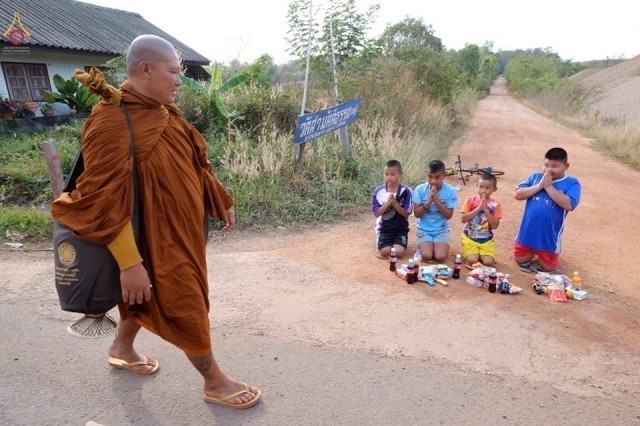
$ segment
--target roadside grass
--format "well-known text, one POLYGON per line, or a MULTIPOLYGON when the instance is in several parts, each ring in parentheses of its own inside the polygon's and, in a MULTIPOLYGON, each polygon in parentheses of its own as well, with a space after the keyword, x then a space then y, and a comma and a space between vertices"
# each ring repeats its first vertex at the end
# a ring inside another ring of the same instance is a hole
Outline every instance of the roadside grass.
POLYGON ((81 129, 81 122, 71 125, 59 126, 51 133, 36 132, 31 134, 7 133, 0 133, 0 241, 39 241, 50 238, 52 231, 52 221, 48 206, 53 197, 43 152, 40 143, 52 137, 56 140, 57 151, 60 158, 63 174, 67 175, 78 151, 81 129))
POLYGON ((586 131, 586 135, 596 140, 599 150, 613 157, 637 170, 640 170, 640 129, 636 126, 628 125, 606 124, 598 123, 589 127, 586 131))
MULTIPOLYGON (((218 178, 226 185, 235 200, 236 220, 239 228, 258 226, 288 226, 302 222, 327 222, 369 211, 372 190, 383 181, 383 166, 389 159, 397 159, 403 164, 404 182, 412 187, 424 181, 426 165, 431 159, 444 159, 458 128, 464 124, 475 102, 475 93, 463 91, 452 105, 444 107, 406 91, 413 109, 410 116, 404 115, 401 123, 394 117, 366 113, 348 128, 351 156, 345 157, 336 134, 325 135, 306 144, 303 160, 296 168, 293 163, 294 147, 291 133, 265 126, 250 133, 240 131, 232 138, 209 136, 208 154, 218 178)), ((17 135, 13 134, 0 135, 0 240, 19 239, 40 241, 51 237, 52 226, 48 206, 52 199, 52 192, 40 143, 50 137, 55 139, 63 173, 67 177, 80 145, 82 122, 72 126, 57 127, 48 134, 17 135)), ((213 220, 213 227, 221 227, 220 223, 213 220)))
POLYGON ((11 206, 0 206, 0 240, 15 242, 20 242, 24 240, 31 241, 41 241, 51 237, 53 224, 51 216, 49 212, 40 210, 33 207, 11 206))
POLYGON ((594 140, 594 148, 611 157, 635 169, 640 171, 640 126, 617 122, 616 120, 585 113, 584 110, 574 108, 572 100, 561 94, 546 93, 537 97, 522 101, 528 106, 546 116, 550 117, 564 125, 578 131, 583 135, 594 140))
MULTIPOLYGON (((53 196, 44 156, 40 144, 50 138, 48 134, 36 132, 32 134, 0 134, 0 202, 4 205, 38 205, 51 202, 53 196)), ((60 158, 62 172, 66 177, 72 165, 80 145, 80 124, 60 126, 50 135, 56 140, 57 151, 60 158)))
POLYGON ((225 147, 220 158, 220 177, 227 185, 236 201, 236 216, 240 226, 268 223, 279 226, 298 221, 329 221, 355 213, 367 211, 370 207, 371 194, 375 186, 381 184, 384 165, 389 159, 397 159, 403 164, 404 182, 413 187, 424 180, 426 164, 432 159, 444 157, 451 142, 448 123, 437 130, 425 131, 420 125, 404 128, 396 124, 393 119, 371 119, 360 121, 349 129, 351 157, 343 157, 341 145, 334 134, 323 136, 306 144, 301 165, 295 169, 292 162, 294 149, 290 135, 281 134, 274 130, 259 137, 257 143, 242 136, 225 147))

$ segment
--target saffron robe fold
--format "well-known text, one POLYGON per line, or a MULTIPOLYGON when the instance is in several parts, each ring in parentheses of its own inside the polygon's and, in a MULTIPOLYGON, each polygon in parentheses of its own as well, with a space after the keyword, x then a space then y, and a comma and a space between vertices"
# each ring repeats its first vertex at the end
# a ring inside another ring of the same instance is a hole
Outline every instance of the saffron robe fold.
MULTIPOLYGON (((122 319, 133 317, 139 324, 185 351, 190 356, 207 354, 211 349, 206 259, 205 214, 227 221, 226 211, 233 206, 233 199, 215 176, 206 155, 206 142, 196 129, 186 121, 175 105, 162 105, 138 93, 130 83, 126 82, 120 88, 121 98, 126 104, 131 120, 135 149, 135 159, 142 233, 140 253, 153 285, 151 301, 130 309, 128 304, 120 303, 119 308, 122 319)), ((132 165, 127 124, 117 96, 111 95, 95 106, 83 129, 83 153, 86 171, 77 180, 77 189, 70 194, 65 193, 52 203, 52 217, 70 228, 80 237, 97 244, 110 244, 130 221, 133 202, 132 165)))

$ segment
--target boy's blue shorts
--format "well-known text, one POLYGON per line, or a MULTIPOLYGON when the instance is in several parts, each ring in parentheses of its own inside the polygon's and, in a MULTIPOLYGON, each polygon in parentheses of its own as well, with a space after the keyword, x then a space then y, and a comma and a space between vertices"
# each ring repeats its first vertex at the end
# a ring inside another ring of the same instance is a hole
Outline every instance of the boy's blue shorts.
POLYGON ((437 243, 443 243, 450 244, 450 230, 447 229, 439 233, 430 233, 420 230, 417 231, 417 244, 419 245, 424 242, 437 243))
POLYGON ((389 247, 395 245, 401 245, 406 249, 408 240, 406 235, 396 235, 382 234, 378 234, 376 239, 377 249, 379 250, 385 247, 389 247))

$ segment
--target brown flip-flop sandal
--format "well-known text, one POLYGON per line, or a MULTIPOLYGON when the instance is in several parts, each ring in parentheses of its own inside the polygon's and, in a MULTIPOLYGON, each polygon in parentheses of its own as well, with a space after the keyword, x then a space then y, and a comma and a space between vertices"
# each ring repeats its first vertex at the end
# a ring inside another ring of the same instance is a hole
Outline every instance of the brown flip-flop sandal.
POLYGON ((149 361, 146 356, 142 355, 142 360, 133 362, 128 362, 125 360, 113 357, 110 356, 108 361, 111 366, 115 368, 121 369, 128 370, 140 375, 149 375, 154 373, 158 370, 159 366, 159 362, 156 360, 151 361, 155 363, 151 370, 146 371, 134 369, 134 367, 144 365, 148 365, 149 361))
POLYGON ((243 394, 243 393, 250 392, 250 388, 246 383, 242 383, 244 389, 242 390, 220 398, 205 394, 203 399, 207 402, 223 406, 234 409, 246 409, 251 407, 257 403, 260 398, 261 394, 261 390, 258 390, 251 399, 245 402, 240 404, 236 404, 229 402, 231 400, 243 394))

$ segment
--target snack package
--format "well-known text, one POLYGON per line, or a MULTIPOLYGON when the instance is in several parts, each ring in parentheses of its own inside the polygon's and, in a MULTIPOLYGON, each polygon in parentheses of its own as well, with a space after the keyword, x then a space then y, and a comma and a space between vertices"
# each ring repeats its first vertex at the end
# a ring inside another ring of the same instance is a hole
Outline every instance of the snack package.
POLYGON ((568 289, 572 288, 572 282, 570 278, 565 275, 561 274, 552 274, 545 272, 539 272, 536 276, 532 283, 532 284, 537 283, 543 286, 558 285, 562 286, 563 289, 568 289))
POLYGON ((539 294, 546 294, 549 300, 566 303, 567 299, 569 298, 577 300, 582 300, 586 298, 587 292, 574 289, 571 278, 562 274, 553 274, 542 272, 537 274, 535 278, 532 282, 533 289, 539 294))
POLYGON ((467 282, 475 287, 481 287, 488 288, 488 282, 487 278, 491 272, 495 272, 494 268, 481 267, 483 268, 474 268, 468 273, 467 282), (470 277, 473 280, 469 280, 470 277))
POLYGON ((439 264, 435 265, 430 265, 420 266, 420 277, 423 277, 427 275, 431 275, 434 279, 437 278, 447 278, 451 277, 452 273, 452 269, 445 264, 439 264))
POLYGON ((573 299, 576 300, 584 300, 587 296, 588 292, 583 290, 573 290, 573 299))
POLYGON ((509 289, 509 294, 517 294, 523 291, 523 288, 516 286, 512 284, 510 284, 509 289))
POLYGON ((563 286, 559 284, 552 284, 548 286, 547 298, 551 301, 565 303, 567 302, 567 295, 565 290, 563 286))
POLYGON ((500 291, 503 294, 519 294, 523 289, 509 282, 509 276, 499 272, 494 268, 483 266, 471 270, 465 280, 466 284, 476 287, 488 288, 489 283, 488 278, 492 271, 496 273, 497 280, 496 284, 497 288, 501 288, 504 279, 510 290, 504 292, 500 291))
MULTIPOLYGON (((442 263, 437 265, 419 266, 418 281, 427 283, 428 285, 433 286, 438 283, 444 286, 449 285, 445 279, 450 277, 452 273, 452 269, 442 263)), ((394 272, 397 276, 406 281, 407 279, 407 266, 404 264, 394 272)))

